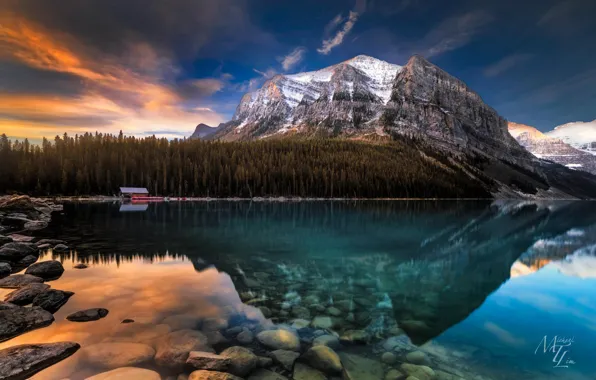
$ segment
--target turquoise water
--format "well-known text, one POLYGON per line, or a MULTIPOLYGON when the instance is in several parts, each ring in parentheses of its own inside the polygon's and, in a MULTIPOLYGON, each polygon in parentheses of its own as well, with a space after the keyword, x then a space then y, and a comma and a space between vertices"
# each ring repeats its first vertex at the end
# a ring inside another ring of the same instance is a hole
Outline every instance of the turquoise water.
MULTIPOLYGON (((66 273, 51 286, 77 293, 56 315, 56 324, 2 344, 2 348, 22 342, 76 340, 84 347, 123 333, 117 329, 119 320, 133 316, 147 325, 173 327, 170 316, 191 315, 201 318, 225 317, 229 326, 248 322, 264 326, 291 324, 300 319, 345 338, 353 331, 364 332, 367 344, 344 344, 341 350, 377 361, 386 373, 400 363, 380 364, 381 355, 389 349, 397 353, 401 362, 406 352, 421 349, 440 380, 448 374, 469 379, 595 379, 596 371, 593 350, 596 337, 596 202, 523 203, 457 202, 238 202, 154 204, 123 208, 118 204, 69 204, 39 236, 64 239, 75 250, 62 256, 48 251, 42 260, 54 258, 64 261, 66 273), (111 313, 104 321, 75 325, 63 320, 65 314, 87 307, 107 307, 111 313), (560 351, 544 350, 555 337, 566 340, 560 351), (79 261, 90 265, 86 270, 70 269, 79 261), (401 346, 396 348, 390 343, 397 339, 401 346)), ((82 378, 100 372, 77 354, 59 365, 41 373, 38 378, 82 378)), ((165 377, 177 375, 151 366, 165 377)))

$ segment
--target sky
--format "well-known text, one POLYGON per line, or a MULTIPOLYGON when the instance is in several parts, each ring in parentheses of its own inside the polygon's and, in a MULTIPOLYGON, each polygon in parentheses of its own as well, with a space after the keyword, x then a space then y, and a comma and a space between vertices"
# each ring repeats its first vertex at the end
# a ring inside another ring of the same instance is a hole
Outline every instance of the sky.
POLYGON ((156 135, 171 138, 189 136, 199 122, 215 126, 230 119, 243 94, 258 88, 273 75, 319 69, 363 54, 404 65, 412 54, 419 54, 464 81, 503 116, 510 120, 547 131, 565 122, 596 120, 596 0, 449 0, 316 0, 291 1, 281 0, 0 0, 0 132, 14 138, 38 141, 43 137, 89 132, 118 133, 140 136, 156 135))

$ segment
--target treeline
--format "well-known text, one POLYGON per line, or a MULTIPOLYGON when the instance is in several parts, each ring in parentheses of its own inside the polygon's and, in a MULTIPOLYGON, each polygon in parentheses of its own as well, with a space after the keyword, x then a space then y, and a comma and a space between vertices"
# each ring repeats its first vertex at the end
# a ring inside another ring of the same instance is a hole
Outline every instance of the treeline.
POLYGON ((52 142, 44 139, 41 145, 33 145, 28 142, 12 142, 4 135, 0 136, 0 193, 17 192, 40 196, 49 195, 116 195, 120 186, 132 186, 147 187, 152 195, 208 197, 256 197, 279 196, 321 197, 461 197, 486 197, 490 196, 477 182, 473 181, 445 157, 434 153, 430 156, 420 154, 418 142, 410 141, 399 141, 383 144, 373 144, 334 139, 293 140, 272 140, 248 142, 227 142, 159 139, 154 137, 142 138, 89 133, 79 136, 57 136, 52 142))

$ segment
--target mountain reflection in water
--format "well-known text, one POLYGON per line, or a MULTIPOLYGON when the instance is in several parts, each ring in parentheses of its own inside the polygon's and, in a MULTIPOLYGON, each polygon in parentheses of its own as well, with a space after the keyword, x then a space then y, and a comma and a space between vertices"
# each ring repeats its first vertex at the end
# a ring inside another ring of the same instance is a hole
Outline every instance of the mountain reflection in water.
MULTIPOLYGON (((552 369, 551 358, 534 354, 543 335, 574 335, 596 340, 596 325, 585 322, 596 317, 596 295, 585 289, 596 285, 589 264, 593 262, 596 239, 596 202, 519 203, 451 202, 312 202, 278 203, 217 202, 184 204, 151 204, 144 213, 119 213, 119 205, 99 204, 72 204, 40 235, 67 239, 77 250, 68 254, 49 254, 40 260, 56 258, 64 262, 66 271, 60 280, 50 282, 53 288, 75 291, 75 295, 56 315, 56 324, 1 344, 0 348, 17 344, 73 340, 85 346, 106 341, 144 341, 163 332, 181 328, 199 328, 205 319, 221 319, 237 325, 253 324, 265 327, 303 319, 347 337, 356 330, 366 333, 368 345, 345 348, 372 355, 381 354, 387 338, 406 332, 405 346, 418 345, 431 357, 434 367, 465 378, 492 379, 536 379, 561 378, 561 369, 552 369), (109 308, 109 316, 91 324, 73 324, 63 319, 69 313, 91 307, 109 308), (80 261, 91 265, 85 270, 69 269, 80 261), (559 319, 545 316, 559 312, 552 305, 563 308, 559 319), (133 318, 136 324, 120 325, 120 320, 133 318), (547 283, 536 282, 538 277, 547 277, 547 283)), ((594 379, 596 368, 591 362, 590 341, 578 339, 573 351, 577 364, 564 373, 565 379, 594 379)), ((41 373, 39 378, 64 377, 82 378, 100 371, 87 365, 79 352, 71 358, 41 373)))

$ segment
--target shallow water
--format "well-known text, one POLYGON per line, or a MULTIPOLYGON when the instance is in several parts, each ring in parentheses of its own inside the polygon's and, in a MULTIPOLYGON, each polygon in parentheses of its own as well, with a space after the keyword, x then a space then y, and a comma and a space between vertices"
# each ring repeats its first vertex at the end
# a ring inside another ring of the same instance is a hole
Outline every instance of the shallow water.
MULTIPOLYGON (((74 251, 64 256, 47 252, 40 260, 59 259, 67 269, 61 278, 51 282, 52 288, 75 291, 75 295, 55 315, 56 323, 1 344, 1 348, 23 343, 38 343, 71 340, 81 344, 83 349, 67 360, 38 374, 37 379, 83 378, 106 370, 88 362, 84 348, 102 342, 141 342, 151 344, 166 332, 186 328, 200 329, 205 320, 225 320, 229 327, 245 324, 257 329, 292 323, 297 317, 309 320, 332 313, 334 318, 319 319, 341 336, 352 330, 363 330, 370 339, 367 345, 345 345, 341 350, 376 360, 391 346, 391 336, 401 335, 401 347, 395 351, 401 361, 405 353, 418 347, 427 354, 430 367, 468 379, 595 379, 596 371, 592 348, 596 338, 596 202, 522 203, 452 202, 366 202, 301 202, 297 203, 229 202, 155 204, 123 208, 118 204, 69 204, 39 236, 67 240, 74 251), (64 319, 71 312, 99 306, 109 309, 109 316, 96 322, 74 323, 64 319), (573 342, 555 353, 544 348, 555 338, 573 338, 573 342), (90 266, 81 270, 71 268, 81 261, 90 266), (136 321, 128 326, 119 323, 128 317, 136 321)), ((165 377, 178 375, 150 363, 145 366, 157 370, 165 377)), ((400 364, 382 365, 385 372, 400 364)), ((0 288, 0 296, 11 292, 0 288)))

